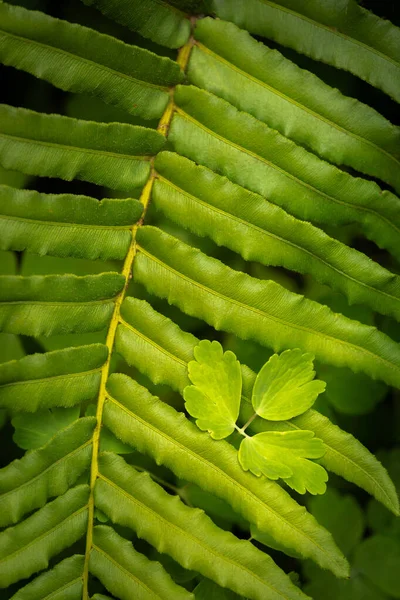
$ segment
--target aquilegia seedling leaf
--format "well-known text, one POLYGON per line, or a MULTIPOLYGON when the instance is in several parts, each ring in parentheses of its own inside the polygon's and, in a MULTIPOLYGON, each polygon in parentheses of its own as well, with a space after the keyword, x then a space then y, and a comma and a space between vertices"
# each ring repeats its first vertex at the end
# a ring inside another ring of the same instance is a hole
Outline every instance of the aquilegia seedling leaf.
POLYGON ((254 474, 258 476, 264 475, 269 478, 275 480, 281 477, 292 488, 303 495, 307 490, 312 494, 323 494, 326 490, 325 482, 329 479, 324 468, 308 459, 320 458, 326 452, 322 440, 314 437, 314 432, 299 430, 299 431, 277 432, 264 432, 251 437, 247 437, 242 441, 239 451, 239 461, 244 470, 249 470, 254 474))
POLYGON ((285 350, 281 355, 274 354, 261 369, 257 376, 252 395, 252 404, 257 414, 265 419, 273 421, 286 420, 301 414, 311 407, 320 393, 324 391, 326 386, 325 382, 318 380, 313 381, 315 374, 313 367, 313 355, 309 353, 303 353, 301 349, 285 350))
POLYGON ((193 385, 187 386, 184 390, 185 406, 189 413, 194 417, 199 428, 203 430, 208 430, 213 439, 222 439, 230 435, 234 430, 239 411, 241 396, 242 379, 240 365, 233 353, 229 351, 224 353, 221 345, 216 341, 203 340, 194 348, 195 361, 189 362, 188 369, 189 377, 193 385))

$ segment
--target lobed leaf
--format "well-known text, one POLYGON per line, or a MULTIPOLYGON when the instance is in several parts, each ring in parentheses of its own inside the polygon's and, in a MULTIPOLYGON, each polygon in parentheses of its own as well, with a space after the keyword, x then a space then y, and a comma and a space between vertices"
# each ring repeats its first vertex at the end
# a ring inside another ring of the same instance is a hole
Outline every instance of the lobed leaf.
POLYGON ((244 339, 252 339, 277 351, 287 348, 300 347, 306 351, 312 351, 318 360, 338 366, 349 366, 352 370, 367 372, 371 377, 381 379, 390 385, 400 386, 400 352, 399 345, 374 328, 349 319, 342 315, 331 312, 329 308, 290 292, 272 281, 261 281, 242 273, 237 272, 218 261, 205 255, 198 250, 153 227, 140 227, 137 233, 138 251, 134 267, 134 279, 143 284, 153 293, 164 298, 185 312, 202 319, 217 329, 232 332, 244 339))
POLYGON ((165 138, 154 130, 122 123, 114 123, 106 124, 74 119, 58 115, 48 115, 2 104, 0 108, 0 163, 7 169, 14 169, 33 175, 61 178, 67 180, 78 179, 129 192, 136 187, 143 186, 150 173, 149 155, 156 154, 164 146, 165 138))
POLYGON ((145 600, 154 600, 154 598, 173 598, 177 600, 193 600, 193 595, 173 581, 169 575, 158 562, 151 561, 145 556, 134 549, 131 542, 120 536, 109 526, 100 525, 94 527, 93 536, 93 548, 90 555, 89 568, 90 572, 97 577, 112 594, 122 600, 130 600, 135 597, 145 600))
POLYGON ((266 265, 280 266, 302 273, 309 273, 317 280, 343 293, 351 303, 363 303, 377 311, 400 318, 400 279, 361 253, 330 237, 310 223, 298 220, 260 196, 234 184, 225 178, 176 154, 163 152, 156 157, 155 166, 159 175, 153 187, 152 202, 172 220, 198 235, 211 237, 217 244, 225 246, 238 253, 246 260, 259 262, 266 265))
POLYGON ((58 406, 73 406, 80 402, 94 398, 97 393, 100 382, 100 371, 108 356, 108 348, 100 343, 84 346, 76 347, 40 354, 29 355, 21 359, 0 364, 0 406, 16 411, 34 412, 40 409, 58 406))
POLYGON ((0 330, 9 333, 38 336, 58 333, 85 332, 98 331, 104 328, 108 323, 113 311, 113 302, 115 297, 123 288, 125 280, 122 275, 110 272, 97 275, 77 276, 73 275, 21 276, 0 276, 0 330))
POLYGON ((245 31, 233 24, 218 19, 204 18, 196 22, 195 36, 198 43, 193 49, 188 68, 188 77, 190 82, 223 98, 241 110, 250 114, 300 145, 307 147, 325 159, 338 165, 347 165, 359 171, 382 179, 400 191, 400 128, 393 125, 373 109, 331 87, 310 72, 300 68, 276 50, 272 50, 255 40, 245 31))
POLYGON ((322 440, 315 438, 312 431, 289 431, 287 432, 268 432, 260 433, 242 440, 239 450, 239 460, 243 468, 250 471, 257 476, 263 475, 274 480, 281 478, 293 489, 303 495, 307 491, 313 494, 324 494, 326 490, 327 473, 323 467, 307 459, 321 458, 325 452, 322 440))
POLYGON ((0 588, 6 587, 13 583, 30 576, 40 570, 47 568, 51 558, 70 546, 82 537, 87 527, 87 504, 89 496, 89 486, 81 485, 70 490, 35 513, 22 522, 0 533, 0 588))
POLYGON ((354 0, 326 0, 322 3, 318 0, 246 0, 211 0, 212 10, 221 18, 235 23, 250 32, 270 38, 283 45, 288 46, 315 59, 349 71, 388 94, 399 102, 400 98, 399 78, 400 74, 400 30, 388 21, 380 18, 363 8, 354 0))
POLYGON ((229 351, 224 353, 221 345, 215 341, 202 340, 194 350, 195 361, 191 361, 188 365, 188 376, 193 385, 187 386, 184 390, 185 406, 190 415, 196 418, 196 424, 200 429, 208 431, 212 438, 219 440, 229 436, 234 431, 240 408, 242 382, 240 364, 235 355, 229 351))
POLYGON ((312 406, 318 395, 325 390, 326 382, 314 380, 315 374, 313 367, 313 354, 305 353, 298 349, 284 351, 281 355, 273 355, 259 372, 255 381, 252 397, 252 403, 256 413, 263 418, 274 421, 286 420, 303 413, 312 406))
POLYGON ((60 496, 66 492, 90 466, 92 449, 91 444, 93 432, 96 424, 96 419, 89 417, 77 420, 72 424, 55 435, 47 444, 40 448, 27 453, 20 459, 14 461, 0 470, 0 528, 19 522, 25 514, 45 505, 50 498, 60 496))
POLYGON ((244 472, 238 463, 237 452, 228 442, 212 440, 208 434, 202 432, 182 414, 150 395, 147 390, 126 376, 114 373, 108 380, 109 398, 104 407, 104 423, 123 441, 130 444, 142 453, 149 454, 160 464, 167 466, 181 478, 194 483, 230 504, 232 508, 250 522, 255 524, 263 531, 267 531, 274 537, 299 551, 302 555, 313 558, 317 563, 341 576, 345 575, 347 567, 327 533, 277 484, 265 479, 261 481, 249 473, 244 472))
POLYGON ((0 250, 28 251, 42 255, 96 259, 124 259, 131 241, 131 227, 141 217, 143 206, 135 199, 105 199, 101 201, 84 196, 41 194, 35 191, 16 189, 0 185, 0 250))
POLYGON ((177 86, 175 100, 178 108, 171 125, 169 137, 176 152, 225 176, 242 186, 265 197, 300 219, 337 226, 359 222, 365 235, 397 256, 400 224, 400 199, 389 191, 382 191, 374 182, 355 177, 322 160, 247 113, 240 112, 225 101, 209 93, 191 86, 177 86))
POLYGON ((52 570, 43 573, 23 587, 13 595, 11 600, 81 600, 83 587, 82 580, 82 575, 84 567, 84 556, 80 555, 75 555, 61 561, 52 570))
POLYGON ((144 49, 126 44, 110 36, 101 34, 91 29, 57 19, 36 11, 30 11, 20 7, 2 3, 0 7, 0 58, 3 63, 26 71, 66 91, 89 93, 132 114, 148 119, 161 118, 169 100, 168 87, 178 83, 182 78, 178 65, 168 58, 158 56, 144 49))
POLYGON ((203 575, 212 579, 221 585, 255 600, 301 599, 306 598, 274 563, 271 558, 254 547, 249 542, 235 538, 231 533, 220 529, 200 510, 191 508, 183 504, 179 497, 172 497, 153 481, 147 473, 139 473, 125 463, 119 456, 104 453, 100 458, 100 478, 96 484, 95 495, 96 504, 116 523, 129 527, 137 532, 138 536, 143 538, 156 547, 158 551, 168 553, 179 563, 187 569, 194 568, 203 575))
MULTIPOLYGON (((122 306, 122 313, 125 320, 118 326, 116 337, 116 348, 129 364, 133 365, 148 376, 152 382, 166 384, 182 394, 184 388, 189 382, 187 374, 187 363, 193 359, 193 350, 199 340, 191 334, 183 331, 169 319, 155 311, 147 302, 132 298, 126 298, 122 306)), ((350 434, 342 430, 319 412, 310 409, 305 413, 289 421, 276 423, 256 418, 249 427, 255 433, 267 430, 312 430, 324 443, 327 452, 319 461, 324 467, 363 488, 385 505, 395 514, 399 513, 398 497, 393 483, 380 462, 357 440, 350 434)), ((257 375, 242 364, 243 400, 241 407, 240 421, 245 424, 252 415, 251 392, 257 375)))
POLYGON ((157 43, 172 48, 178 48, 184 45, 188 41, 190 33, 190 22, 181 11, 163 1, 153 0, 135 0, 134 4, 128 0, 82 0, 86 5, 94 6, 108 17, 135 31, 157 43))

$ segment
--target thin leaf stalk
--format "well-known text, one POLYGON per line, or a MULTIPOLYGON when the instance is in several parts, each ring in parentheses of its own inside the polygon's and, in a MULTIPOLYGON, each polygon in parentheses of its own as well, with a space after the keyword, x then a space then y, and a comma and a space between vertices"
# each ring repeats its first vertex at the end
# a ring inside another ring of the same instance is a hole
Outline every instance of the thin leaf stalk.
MULTIPOLYGON (((106 340, 106 344, 109 352, 107 360, 101 370, 101 378, 98 397, 96 415, 97 422, 92 439, 92 455, 90 475, 90 494, 88 504, 88 527, 86 541, 85 559, 83 573, 83 600, 89 600, 89 562, 91 550, 93 546, 93 536, 95 509, 94 498, 94 489, 99 472, 98 463, 98 458, 100 447, 100 436, 102 424, 104 405, 107 397, 106 386, 109 375, 111 358, 114 345, 117 327, 121 320, 120 312, 122 303, 125 297, 130 280, 134 262, 137 251, 136 236, 137 230, 143 225, 150 202, 153 185, 157 175, 153 166, 154 157, 152 158, 150 175, 141 193, 140 200, 144 207, 142 216, 138 223, 131 227, 132 237, 130 246, 123 265, 122 274, 125 279, 124 287, 115 300, 114 308, 106 340)), ((174 101, 174 86, 170 91, 170 100, 158 124, 157 131, 165 137, 168 135, 169 129, 176 107, 174 101)), ((186 69, 195 40, 191 35, 189 41, 179 50, 177 62, 184 72, 186 69)), ((196 20, 192 18, 192 32, 196 20)))

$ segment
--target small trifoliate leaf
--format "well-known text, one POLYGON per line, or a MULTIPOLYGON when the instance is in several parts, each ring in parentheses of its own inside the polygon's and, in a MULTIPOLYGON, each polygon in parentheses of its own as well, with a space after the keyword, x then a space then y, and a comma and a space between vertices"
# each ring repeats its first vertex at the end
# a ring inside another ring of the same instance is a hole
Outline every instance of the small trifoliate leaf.
POLYGON ((207 430, 213 439, 222 439, 230 435, 234 430, 239 411, 241 398, 242 378, 240 365, 232 351, 223 352, 222 346, 216 341, 203 340, 194 349, 195 361, 189 362, 188 367, 189 378, 193 385, 186 387, 183 392, 186 408, 190 415, 196 418, 196 424, 202 430, 207 430))
POLYGON ((79 405, 68 408, 57 408, 40 410, 35 413, 21 413, 15 416, 11 422, 15 430, 13 437, 14 442, 21 448, 27 450, 40 448, 44 445, 59 431, 65 428, 75 421, 79 417, 80 409, 79 405))
POLYGON ((278 432, 272 431, 261 433, 251 437, 247 437, 242 441, 239 451, 239 461, 245 471, 249 470, 257 476, 263 475, 274 480, 281 478, 293 489, 299 493, 304 494, 307 490, 312 494, 323 494, 326 490, 326 483, 328 476, 324 468, 308 459, 320 458, 326 452, 322 440, 314 437, 314 432, 300 430, 298 431, 278 432))
POLYGON ((309 353, 303 353, 301 349, 285 350, 281 355, 274 354, 260 371, 257 376, 252 395, 252 404, 257 414, 265 419, 275 421, 290 419, 303 413, 311 407, 319 394, 325 390, 326 383, 318 380, 313 381, 315 374, 313 367, 314 356, 309 353))

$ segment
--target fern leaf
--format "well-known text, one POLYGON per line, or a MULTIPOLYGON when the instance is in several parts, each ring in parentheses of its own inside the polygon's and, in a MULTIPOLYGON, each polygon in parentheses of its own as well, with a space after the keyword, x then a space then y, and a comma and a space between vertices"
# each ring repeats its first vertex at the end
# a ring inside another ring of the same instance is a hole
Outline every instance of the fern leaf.
POLYGON ((279 53, 257 42, 245 31, 238 29, 234 24, 209 18, 197 21, 195 35, 200 44, 193 49, 188 68, 188 81, 223 98, 241 110, 247 112, 296 142, 311 149, 324 158, 338 165, 344 164, 364 173, 380 178, 400 190, 400 129, 389 122, 373 109, 352 98, 347 98, 311 73, 302 69, 279 53))
POLYGON ((133 3, 129 0, 82 0, 86 5, 94 6, 108 17, 135 31, 157 43, 172 48, 178 48, 184 45, 188 41, 190 33, 190 22, 181 11, 171 6, 163 0, 137 0, 133 3))
POLYGON ((277 351, 299 347, 314 354, 317 359, 338 366, 347 366, 356 372, 362 371, 391 385, 400 387, 400 347, 388 337, 374 328, 349 319, 342 315, 334 313, 327 307, 293 293, 272 281, 261 281, 235 271, 195 249, 153 227, 141 227, 137 234, 139 249, 134 268, 135 279, 146 286, 151 292, 166 299, 187 313, 201 318, 217 329, 235 333, 245 339, 252 339, 277 351))
MULTIPOLYGON (((190 383, 187 373, 187 363, 193 359, 193 350, 199 340, 191 334, 184 332, 169 319, 158 313, 146 302, 127 297, 122 307, 123 322, 118 327, 116 339, 116 349, 128 363, 135 366, 156 383, 166 384, 182 394, 185 387, 190 383)), ((396 490, 387 472, 374 456, 359 442, 351 435, 333 424, 323 415, 313 410, 309 410, 304 414, 288 421, 275 424, 256 419, 249 427, 255 432, 270 430, 288 431, 299 428, 313 431, 317 437, 324 441, 326 452, 320 463, 329 470, 356 484, 370 493, 397 515, 399 511, 399 505, 396 490)), ((247 422, 254 412, 251 402, 252 389, 257 375, 242 364, 243 392, 243 399, 240 418, 242 423, 247 422)))
POLYGON ((76 420, 73 424, 59 432, 42 448, 26 453, 23 458, 14 461, 7 466, 0 470, 0 527, 5 527, 16 523, 27 513, 44 506, 48 499, 64 494, 90 466, 92 450, 91 446, 93 431, 97 421, 92 416, 76 420))
MULTIPOLYGON (((309 223, 295 219, 280 208, 268 202, 263 198, 236 185, 209 170, 173 153, 163 152, 156 157, 155 165, 158 172, 163 177, 157 179, 153 187, 152 199, 156 207, 162 210, 169 218, 199 235, 211 237, 217 244, 226 246, 240 254, 245 260, 256 261, 268 265, 281 266, 298 272, 311 274, 319 281, 345 294, 351 303, 363 303, 379 312, 400 318, 400 278, 362 254, 337 241, 309 223)), ((397 243, 397 255, 400 248, 397 243)))
POLYGON ((327 532, 319 527, 315 520, 295 503, 279 485, 265 479, 261 481, 252 475, 243 471, 238 462, 236 450, 225 441, 213 441, 208 434, 202 432, 182 414, 150 395, 147 390, 126 376, 115 374, 108 379, 109 399, 104 408, 104 423, 121 439, 144 453, 149 454, 160 464, 164 464, 182 478, 197 484, 207 491, 228 502, 236 511, 263 531, 267 531, 275 538, 298 550, 302 555, 313 558, 318 564, 333 571, 339 576, 345 576, 347 566, 327 532))
POLYGON ((109 526, 95 526, 93 534, 93 549, 90 555, 89 569, 92 574, 96 576, 113 595, 122 600, 131 600, 136 597, 145 600, 150 600, 166 598, 171 598, 178 600, 194 600, 193 595, 183 588, 175 583, 159 563, 151 561, 135 550, 130 542, 119 535, 109 526))
POLYGON ((273 2, 269 0, 212 0, 212 7, 220 18, 231 21, 253 33, 267 37, 316 59, 349 71, 382 90, 396 100, 400 102, 400 30, 388 21, 381 19, 359 6, 355 0, 326 0, 322 3, 317 0, 277 0, 273 2))
POLYGON ((84 556, 80 555, 75 555, 60 562, 52 569, 40 575, 17 592, 10 600, 81 600, 82 596, 82 574, 84 563, 84 556))
POLYGON ((40 409, 58 406, 73 406, 85 400, 92 400, 97 394, 100 382, 100 371, 108 356, 108 348, 101 344, 93 344, 87 346, 75 347, 47 353, 30 355, 18 360, 0 364, 0 407, 7 408, 12 411, 34 412, 40 409))
POLYGON ((392 251, 398 246, 400 226, 400 200, 389 191, 383 191, 373 182, 354 177, 325 162, 248 114, 239 111, 225 101, 205 91, 189 86, 177 86, 175 99, 179 108, 172 122, 169 138, 177 152, 225 176, 242 186, 265 197, 300 219, 331 225, 342 225, 355 222, 360 224, 365 235, 382 247, 392 251))
POLYGON ((139 201, 132 199, 121 200, 107 199, 100 201, 85 196, 42 194, 35 191, 20 190, 0 185, 0 249, 21 251, 25 250, 42 255, 47 255, 105 260, 110 259, 123 260, 130 246, 132 225, 141 217, 143 207, 139 201))
POLYGON ((47 115, 24 109, 0 104, 0 162, 7 169, 19 170, 34 175, 57 177, 67 180, 80 179, 129 192, 134 188, 144 185, 150 173, 149 155, 156 154, 164 146, 165 138, 154 130, 120 123, 103 124, 69 118, 58 115, 47 115))
POLYGON ((97 275, 79 276, 69 275, 27 276, 0 276, 0 327, 4 332, 28 335, 49 335, 57 333, 84 332, 97 331, 103 329, 107 325, 113 310, 113 299, 123 287, 125 280, 123 276, 116 273, 104 273, 97 275))
POLYGON ((168 58, 163 58, 143 49, 125 44, 112 37, 104 35, 82 26, 55 19, 37 11, 29 11, 23 8, 2 3, 0 7, 0 58, 3 63, 29 72, 66 91, 89 93, 132 114, 148 119, 159 118, 163 113, 169 100, 168 87, 177 83, 182 79, 178 65, 168 58))
POLYGON ((135 530, 139 536, 147 540, 161 552, 168 553, 185 568, 194 568, 203 575, 212 579, 224 587, 228 587, 255 600, 273 600, 288 599, 299 600, 305 597, 299 589, 295 587, 267 555, 261 553, 247 541, 236 539, 232 534, 219 529, 201 510, 190 508, 183 504, 179 497, 172 497, 153 481, 147 473, 139 473, 129 466, 118 456, 110 454, 100 456, 100 478, 96 485, 95 496, 96 504, 115 522, 135 530))
POLYGON ((86 484, 70 489, 67 493, 48 504, 22 522, 0 533, 0 587, 6 587, 15 582, 27 577, 40 570, 47 568, 51 558, 70 546, 84 535, 87 525, 87 505, 89 494, 89 488, 86 484))

